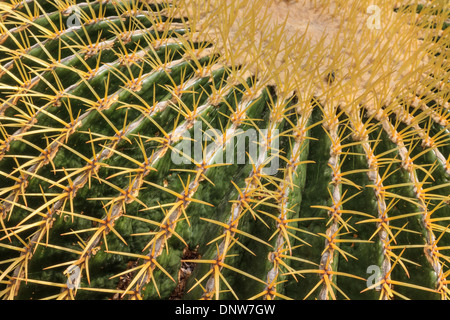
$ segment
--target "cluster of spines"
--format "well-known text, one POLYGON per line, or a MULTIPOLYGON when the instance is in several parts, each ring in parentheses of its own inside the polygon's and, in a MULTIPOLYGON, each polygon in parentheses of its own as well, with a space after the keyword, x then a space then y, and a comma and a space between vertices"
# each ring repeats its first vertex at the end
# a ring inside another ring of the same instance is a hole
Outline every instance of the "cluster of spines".
MULTIPOLYGON (((33 166, 23 174, 23 168, 19 168, 15 171, 21 171, 21 179, 17 179, 16 185, 11 188, 12 192, 5 200, 6 205, 2 207, 3 211, 2 217, 6 218, 7 212, 12 210, 18 197, 22 194, 25 204, 27 177, 37 177, 49 182, 65 190, 60 196, 55 198, 51 201, 44 204, 43 207, 33 211, 27 218, 27 220, 36 214, 46 207, 49 209, 49 213, 43 218, 42 222, 35 223, 21 227, 20 224, 11 231, 16 236, 21 232, 36 226, 41 226, 40 231, 35 234, 31 239, 24 252, 10 267, 15 269, 14 278, 7 286, 14 288, 10 297, 17 293, 17 288, 13 287, 17 284, 17 279, 21 279, 25 273, 25 280, 28 280, 26 274, 28 258, 31 258, 31 253, 40 242, 40 241, 51 226, 54 219, 54 214, 59 210, 64 210, 67 199, 71 202, 73 197, 75 197, 77 190, 83 187, 86 184, 88 177, 90 185, 90 180, 94 175, 98 178, 97 172, 103 162, 113 154, 118 152, 114 149, 124 139, 128 140, 127 135, 132 132, 132 128, 149 115, 143 113, 141 117, 131 124, 127 124, 125 119, 123 130, 118 131, 115 127, 116 134, 112 139, 111 143, 107 144, 100 154, 96 155, 94 148, 93 151, 94 158, 88 159, 76 151, 64 145, 65 141, 56 139, 44 150, 40 149, 42 156, 33 158, 33 162, 38 162, 38 164, 33 166), (36 172, 50 161, 49 154, 53 157, 61 145, 69 149, 76 155, 83 159, 88 163, 85 167, 74 172, 57 182, 38 176, 36 172), (66 187, 61 184, 65 180, 69 180, 69 186, 66 187), (77 174, 76 178, 72 181, 71 176, 77 174), (49 208, 50 204, 53 207, 49 208)), ((121 190, 121 195, 112 201, 114 210, 112 215, 112 211, 108 211, 108 213, 104 219, 100 221, 100 226, 97 231, 91 239, 86 245, 83 251, 79 253, 80 257, 74 264, 87 264, 88 259, 99 240, 99 237, 104 236, 106 232, 113 229, 114 220, 120 216, 122 202, 130 202, 139 187, 135 183, 125 190, 121 190)), ((87 101, 92 104, 94 109, 100 113, 117 101, 118 91, 112 95, 108 96, 106 88, 105 98, 97 101, 87 101)), ((139 81, 143 81, 146 76, 150 76, 157 72, 170 72, 168 61, 160 62, 160 68, 156 68, 149 74, 142 77, 139 74, 139 81)), ((142 171, 135 177, 135 181, 139 181, 142 185, 142 178, 151 168, 147 160, 141 165, 142 171)), ((29 127, 22 128, 3 142, 8 145, 12 140, 20 139, 18 137, 24 133, 29 127)), ((72 123, 71 129, 75 129, 80 122, 90 114, 92 108, 80 117, 77 117, 77 123, 72 123)), ((164 153, 170 145, 169 141, 163 141, 162 146, 167 142, 166 147, 159 151, 159 153, 164 153)), ((122 91, 138 91, 134 88, 125 86, 122 91)), ((81 82, 90 80, 95 76, 92 74, 85 80, 81 74, 81 82)), ((158 107, 168 107, 170 101, 167 101, 158 107)), ((180 63, 184 63, 185 60, 173 61, 174 66, 180 63)), ((130 62, 128 52, 125 53, 126 62, 130 62)), ((68 136, 65 131, 61 138, 67 140, 68 136)), ((159 108, 151 108, 154 113, 162 110, 159 108)), ((2 278, 8 275, 9 268, 3 273, 2 278)), ((10 106, 11 104, 8 99, 3 105, 10 106)), ((77 215, 72 209, 70 213, 72 217, 77 215)), ((136 83, 134 78, 128 80, 129 83, 136 83)), ((104 68, 110 70, 111 66, 104 64, 104 68)), ((134 58, 131 62, 135 64, 139 60, 134 58)), ((6 235, 9 239, 9 230, 5 229, 6 235)), ((71 96, 68 94, 61 94, 60 97, 65 96, 71 96)), ((70 89, 76 88, 77 84, 70 87, 70 89)), ((154 67, 157 66, 158 61, 154 61, 155 63, 154 67)), ((81 219, 89 219, 82 215, 81 219)), ((38 110, 43 112, 44 107, 38 110)), ((152 50, 157 50, 156 45, 152 50)), ((71 70, 77 72, 77 68, 71 70)), ((3 190, 4 193, 11 190, 3 190)), ((148 52, 143 50, 144 55, 148 52)), ((55 104, 51 101, 49 105, 55 104)), ((50 71, 54 67, 49 67, 50 71)), ((178 96, 182 92, 177 92, 178 96)), ((71 91, 67 89, 63 91, 71 91)), ((50 244, 46 243, 47 247, 50 244)), ((152 154, 152 161, 154 157, 152 154)), ((156 156, 154 162, 158 157, 156 156)), ((80 56, 75 53, 74 55, 80 56)), ((137 161, 130 159, 134 162, 137 161)), ((150 63, 154 62, 150 60, 150 63)))

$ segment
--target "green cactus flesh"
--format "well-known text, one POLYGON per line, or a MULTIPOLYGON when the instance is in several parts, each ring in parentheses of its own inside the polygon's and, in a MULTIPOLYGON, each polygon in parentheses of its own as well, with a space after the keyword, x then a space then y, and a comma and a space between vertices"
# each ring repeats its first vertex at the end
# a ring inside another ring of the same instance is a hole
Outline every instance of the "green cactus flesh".
POLYGON ((0 298, 7 299, 445 299, 449 298, 450 143, 449 123, 450 71, 450 12, 447 1, 404 1, 395 5, 381 1, 273 1, 265 0, 239 1, 37 0, 11 0, 0 3, 0 298), (267 27, 256 22, 271 21, 273 8, 291 9, 294 18, 267 27), (365 20, 374 17, 365 9, 380 2, 380 28, 371 30, 365 20), (325 29, 322 20, 334 29, 327 38, 317 38, 315 31, 325 29), (405 31, 401 37, 393 34, 401 24, 405 31), (296 18, 295 14, 311 17, 311 22, 296 18), (250 2, 251 10, 237 9, 250 2))

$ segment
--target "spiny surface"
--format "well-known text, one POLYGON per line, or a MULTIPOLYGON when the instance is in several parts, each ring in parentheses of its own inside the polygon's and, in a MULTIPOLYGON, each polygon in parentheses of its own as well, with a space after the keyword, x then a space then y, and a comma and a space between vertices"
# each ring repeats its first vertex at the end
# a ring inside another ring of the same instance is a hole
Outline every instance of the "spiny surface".
POLYGON ((450 83, 449 43, 449 10, 446 1, 401 2, 394 4, 383 1, 271 1, 267 0, 93 1, 12 0, 0 3, 0 296, 5 299, 227 299, 378 299, 448 299, 450 159, 449 106, 450 83), (368 23, 371 4, 381 11, 379 29, 368 23), (258 153, 255 157, 248 141, 256 138, 248 133, 257 131, 258 153), (199 143, 184 148, 187 134, 199 143))

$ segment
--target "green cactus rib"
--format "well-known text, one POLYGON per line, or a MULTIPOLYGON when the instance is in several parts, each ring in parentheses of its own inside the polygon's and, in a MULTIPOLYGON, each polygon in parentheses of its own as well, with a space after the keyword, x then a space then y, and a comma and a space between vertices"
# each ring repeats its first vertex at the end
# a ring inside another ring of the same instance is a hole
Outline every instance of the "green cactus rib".
MULTIPOLYGON (((326 38, 290 37, 297 23, 288 19, 269 28, 272 6, 282 9, 299 3, 282 1, 252 0, 252 9, 244 14, 247 2, 238 0, 126 0, 64 1, 46 0, 9 0, 0 3, 0 298, 5 299, 303 299, 449 299, 450 148, 450 64, 450 12, 444 1, 403 1, 398 4, 379 4, 397 18, 359 43, 364 49, 349 59, 338 35, 329 50, 326 38), (407 25, 397 47, 384 38, 403 24, 407 25)), ((344 40, 351 47, 361 31, 352 27, 351 20, 358 26, 358 10, 373 3, 349 0, 342 12, 344 40)), ((303 10, 321 18, 342 5, 342 0, 305 2, 303 10)))

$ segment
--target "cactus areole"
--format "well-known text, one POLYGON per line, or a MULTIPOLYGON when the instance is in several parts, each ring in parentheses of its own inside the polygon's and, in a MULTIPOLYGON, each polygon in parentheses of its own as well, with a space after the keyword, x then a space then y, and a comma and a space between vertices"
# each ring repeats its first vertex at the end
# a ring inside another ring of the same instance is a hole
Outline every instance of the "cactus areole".
POLYGON ((0 299, 322 299, 449 299, 450 197, 450 9, 446 1, 308 0, 124 0, 10 0, 0 2, 0 299))

